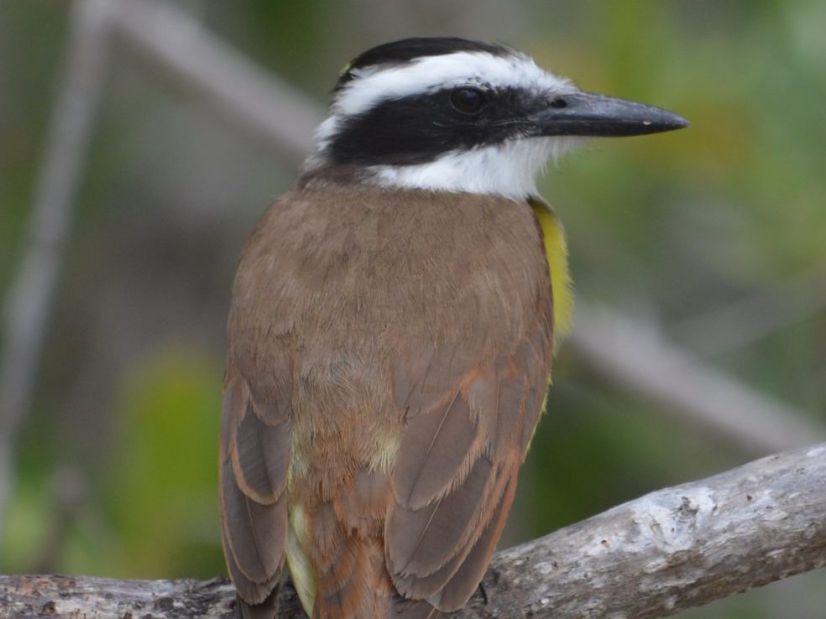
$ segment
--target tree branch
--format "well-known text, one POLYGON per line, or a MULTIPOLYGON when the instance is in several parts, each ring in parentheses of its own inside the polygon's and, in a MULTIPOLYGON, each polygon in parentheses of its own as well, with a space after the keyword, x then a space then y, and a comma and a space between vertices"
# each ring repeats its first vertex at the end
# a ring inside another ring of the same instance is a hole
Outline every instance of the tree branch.
POLYGON ((576 313, 576 327, 565 353, 578 358, 604 379, 644 400, 652 401, 663 412, 711 429, 754 454, 765 454, 801 446, 826 439, 823 424, 790 405, 758 391, 706 363, 696 356, 669 341, 650 325, 637 323, 606 308, 579 301, 576 313))
POLYGON ((273 74, 267 72, 213 35, 184 12, 171 5, 144 0, 118 3, 112 14, 112 25, 125 49, 151 65, 157 77, 166 77, 174 87, 198 99, 199 103, 217 112, 219 117, 229 121, 252 137, 276 148, 280 153, 300 162, 314 146, 314 131, 324 116, 324 110, 318 103, 273 74))
MULTIPOLYGON (((769 457, 706 479, 655 492, 531 542, 497 553, 484 579, 482 589, 455 618, 468 619, 507 617, 568 618, 619 616, 641 619, 665 616, 789 576, 826 565, 826 443, 769 457)), ((225 617, 232 613, 233 589, 224 579, 196 580, 121 581, 101 578, 45 576, 0 576, 0 606, 12 615, 35 616, 41 613, 53 616, 79 617, 97 613, 102 616, 225 617)), ((293 588, 283 587, 280 616, 284 619, 302 617, 293 588)))

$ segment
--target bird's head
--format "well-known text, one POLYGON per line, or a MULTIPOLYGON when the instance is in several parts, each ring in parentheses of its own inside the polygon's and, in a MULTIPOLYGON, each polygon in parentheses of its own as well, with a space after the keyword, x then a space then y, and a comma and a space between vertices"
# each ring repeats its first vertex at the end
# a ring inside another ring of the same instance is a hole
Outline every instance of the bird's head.
POLYGON ((310 168, 337 164, 358 168, 369 181, 392 187, 495 194, 518 199, 535 194, 535 178, 547 162, 584 137, 641 135, 682 128, 688 124, 682 117, 661 108, 581 91, 569 81, 543 70, 528 56, 509 47, 456 38, 412 38, 384 44, 364 52, 345 67, 335 87, 329 116, 318 129, 318 149, 310 160, 310 168))

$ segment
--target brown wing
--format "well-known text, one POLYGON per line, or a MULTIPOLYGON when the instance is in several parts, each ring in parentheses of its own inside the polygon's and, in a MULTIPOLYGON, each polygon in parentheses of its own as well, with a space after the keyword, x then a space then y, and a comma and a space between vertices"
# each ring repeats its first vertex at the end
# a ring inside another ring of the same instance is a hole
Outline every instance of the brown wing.
POLYGON ((400 445, 393 478, 394 501, 385 523, 385 549, 387 564, 397 590, 409 598, 426 599, 443 612, 461 608, 478 586, 500 536, 515 493, 517 474, 536 424, 550 372, 551 319, 549 298, 542 298, 535 323, 513 347, 490 360, 481 362, 454 350, 420 351, 416 362, 398 365, 394 377, 395 395, 400 406, 407 411, 406 426, 400 445))
POLYGON ((252 605, 263 604, 275 593, 280 580, 287 523, 286 473, 288 469, 290 420, 286 412, 271 409, 252 393, 247 383, 240 375, 228 375, 225 387, 220 463, 220 494, 222 518, 222 542, 230 575, 242 602, 252 605))

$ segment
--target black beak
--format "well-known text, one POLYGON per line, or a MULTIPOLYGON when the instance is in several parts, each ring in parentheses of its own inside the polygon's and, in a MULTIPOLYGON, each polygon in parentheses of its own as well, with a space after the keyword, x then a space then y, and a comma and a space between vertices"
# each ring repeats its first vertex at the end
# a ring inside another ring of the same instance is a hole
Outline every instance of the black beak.
POLYGON ((664 109, 617 98, 592 93, 578 92, 570 94, 558 95, 549 102, 548 107, 532 115, 531 120, 539 136, 634 136, 674 130, 687 127, 690 123, 678 115, 664 109))

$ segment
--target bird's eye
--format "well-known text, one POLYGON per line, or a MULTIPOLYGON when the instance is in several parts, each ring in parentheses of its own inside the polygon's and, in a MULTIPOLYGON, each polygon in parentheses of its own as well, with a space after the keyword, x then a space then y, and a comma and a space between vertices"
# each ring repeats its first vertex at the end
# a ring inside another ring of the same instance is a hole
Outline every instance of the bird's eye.
POLYGON ((474 88, 459 88, 451 92, 450 97, 451 104, 455 109, 461 113, 471 115, 479 113, 486 104, 486 99, 485 95, 481 90, 474 88))

